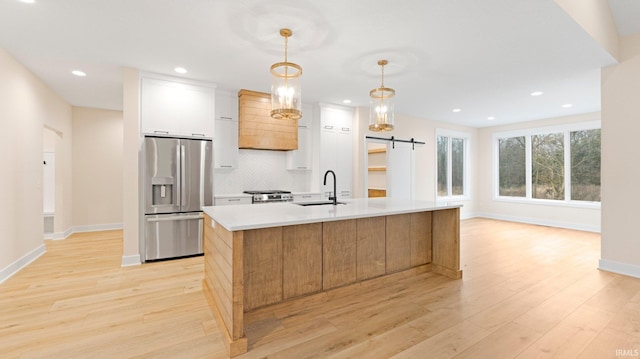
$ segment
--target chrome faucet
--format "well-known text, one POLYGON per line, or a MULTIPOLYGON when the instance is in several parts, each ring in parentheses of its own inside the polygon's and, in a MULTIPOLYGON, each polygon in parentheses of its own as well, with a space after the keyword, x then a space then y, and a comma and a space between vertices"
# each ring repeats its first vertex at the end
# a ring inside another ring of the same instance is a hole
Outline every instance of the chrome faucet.
POLYGON ((327 170, 324 175, 324 185, 328 184, 327 183, 327 176, 330 172, 333 176, 333 182, 334 180, 333 187, 333 197, 330 196, 328 199, 333 201, 333 205, 337 205, 337 201, 336 184, 336 176, 333 170, 327 170))

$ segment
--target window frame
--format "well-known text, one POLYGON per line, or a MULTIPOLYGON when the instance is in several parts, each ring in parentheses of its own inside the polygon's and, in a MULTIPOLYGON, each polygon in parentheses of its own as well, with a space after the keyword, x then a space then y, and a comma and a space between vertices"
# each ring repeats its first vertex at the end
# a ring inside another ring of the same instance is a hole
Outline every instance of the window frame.
POLYGON ((496 132, 492 134, 493 160, 492 176, 493 196, 493 200, 505 202, 533 204, 538 204, 587 208, 601 208, 601 202, 576 200, 571 199, 571 154, 570 133, 578 131, 601 129, 601 120, 590 121, 553 126, 540 127, 510 131, 496 132), (551 133, 562 133, 564 138, 564 176, 565 194, 563 200, 533 198, 532 191, 532 143, 531 136, 538 135, 549 134, 551 133), (501 139, 525 136, 526 197, 519 197, 501 196, 499 193, 499 140, 501 139))
POLYGON ((435 184, 434 188, 436 201, 468 200, 471 198, 470 187, 470 156, 469 156, 471 137, 469 133, 446 129, 436 128, 434 144, 435 154, 435 168, 434 172, 435 176, 435 184), (462 139, 464 148, 463 153, 463 195, 452 195, 452 185, 453 181, 452 164, 452 138, 462 139), (440 196, 438 193, 438 137, 448 137, 449 139, 447 145, 447 196, 440 196))

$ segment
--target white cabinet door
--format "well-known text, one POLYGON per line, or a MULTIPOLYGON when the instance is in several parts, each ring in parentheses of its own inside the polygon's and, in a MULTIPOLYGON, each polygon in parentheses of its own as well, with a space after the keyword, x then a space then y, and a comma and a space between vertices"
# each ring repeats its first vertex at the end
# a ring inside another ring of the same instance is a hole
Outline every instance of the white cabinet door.
POLYGON ((245 204, 252 204, 252 198, 250 197, 227 197, 223 198, 214 198, 214 206, 232 205, 245 204))
POLYGON ((178 117, 181 122, 181 131, 184 135, 191 136, 212 138, 214 134, 215 106, 215 90, 209 87, 188 85, 180 89, 182 98, 180 102, 178 117))
POLYGON ((337 187, 338 199, 346 199, 352 197, 353 167, 353 161, 352 163, 353 154, 352 143, 353 145, 351 128, 346 126, 341 126, 336 132, 337 141, 336 139, 337 162, 336 165, 337 171, 340 175, 340 179, 337 187))
POLYGON ((303 117, 298 120, 298 150, 287 151, 287 161, 286 165, 288 170, 312 170, 312 133, 311 129, 313 116, 313 106, 303 104, 302 107, 303 117))
POLYGON ((294 194, 293 197, 293 202, 296 203, 303 202, 316 201, 321 200, 321 196, 320 193, 306 193, 302 194, 294 194))
POLYGON ((238 121, 238 96, 232 93, 227 92, 217 91, 216 96, 215 118, 218 119, 234 120, 238 121))
POLYGON ((215 120, 215 134, 213 142, 214 144, 214 168, 221 169, 237 168, 238 164, 238 124, 237 120, 220 118, 215 120))
POLYGON ((298 150, 287 151, 287 170, 310 170, 312 161, 311 157, 312 145, 311 129, 305 126, 305 127, 300 126, 298 129, 298 150))
POLYGON ((351 110, 328 107, 321 107, 320 112, 321 133, 320 138, 320 162, 321 188, 323 197, 328 197, 328 193, 333 192, 333 183, 330 175, 327 179, 327 185, 323 185, 324 174, 329 170, 334 170, 337 181, 336 188, 338 199, 352 198, 353 174, 353 161, 352 114, 351 110))
POLYGON ((179 107, 178 98, 175 94, 176 90, 175 84, 168 81, 146 78, 142 78, 141 83, 141 98, 140 102, 141 114, 140 112, 141 120, 142 132, 148 134, 180 134, 180 122, 177 117, 177 108, 179 107))
POLYGON ((180 79, 173 80, 145 77, 141 78, 141 129, 144 134, 158 134, 182 136, 213 138, 215 112, 215 89, 214 85, 202 86, 180 82, 180 79))

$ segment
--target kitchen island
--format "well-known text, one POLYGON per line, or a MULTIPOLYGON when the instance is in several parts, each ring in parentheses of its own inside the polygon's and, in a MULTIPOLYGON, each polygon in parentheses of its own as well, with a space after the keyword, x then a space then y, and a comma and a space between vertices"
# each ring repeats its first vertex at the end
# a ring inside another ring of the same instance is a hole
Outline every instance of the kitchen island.
POLYGON ((204 243, 205 259, 204 289, 222 330, 227 336, 229 355, 234 356, 247 352, 247 339, 244 332, 244 313, 270 305, 365 281, 375 281, 400 273, 407 275, 429 271, 456 279, 461 278, 463 272, 459 268, 459 205, 437 204, 432 202, 396 200, 389 198, 352 199, 343 204, 303 206, 291 203, 205 207, 204 243))

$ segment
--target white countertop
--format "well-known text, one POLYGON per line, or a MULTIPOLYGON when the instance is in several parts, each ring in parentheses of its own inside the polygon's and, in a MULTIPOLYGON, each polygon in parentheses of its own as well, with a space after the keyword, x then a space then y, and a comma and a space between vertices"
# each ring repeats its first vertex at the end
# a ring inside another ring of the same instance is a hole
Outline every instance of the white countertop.
POLYGON ((229 231, 233 231, 272 227, 331 221, 370 217, 455 208, 460 208, 460 204, 438 203, 423 201, 395 200, 391 198, 365 198, 361 199, 342 200, 347 204, 329 205, 302 206, 288 202, 284 203, 271 203, 247 205, 213 206, 203 207, 204 212, 229 231))

